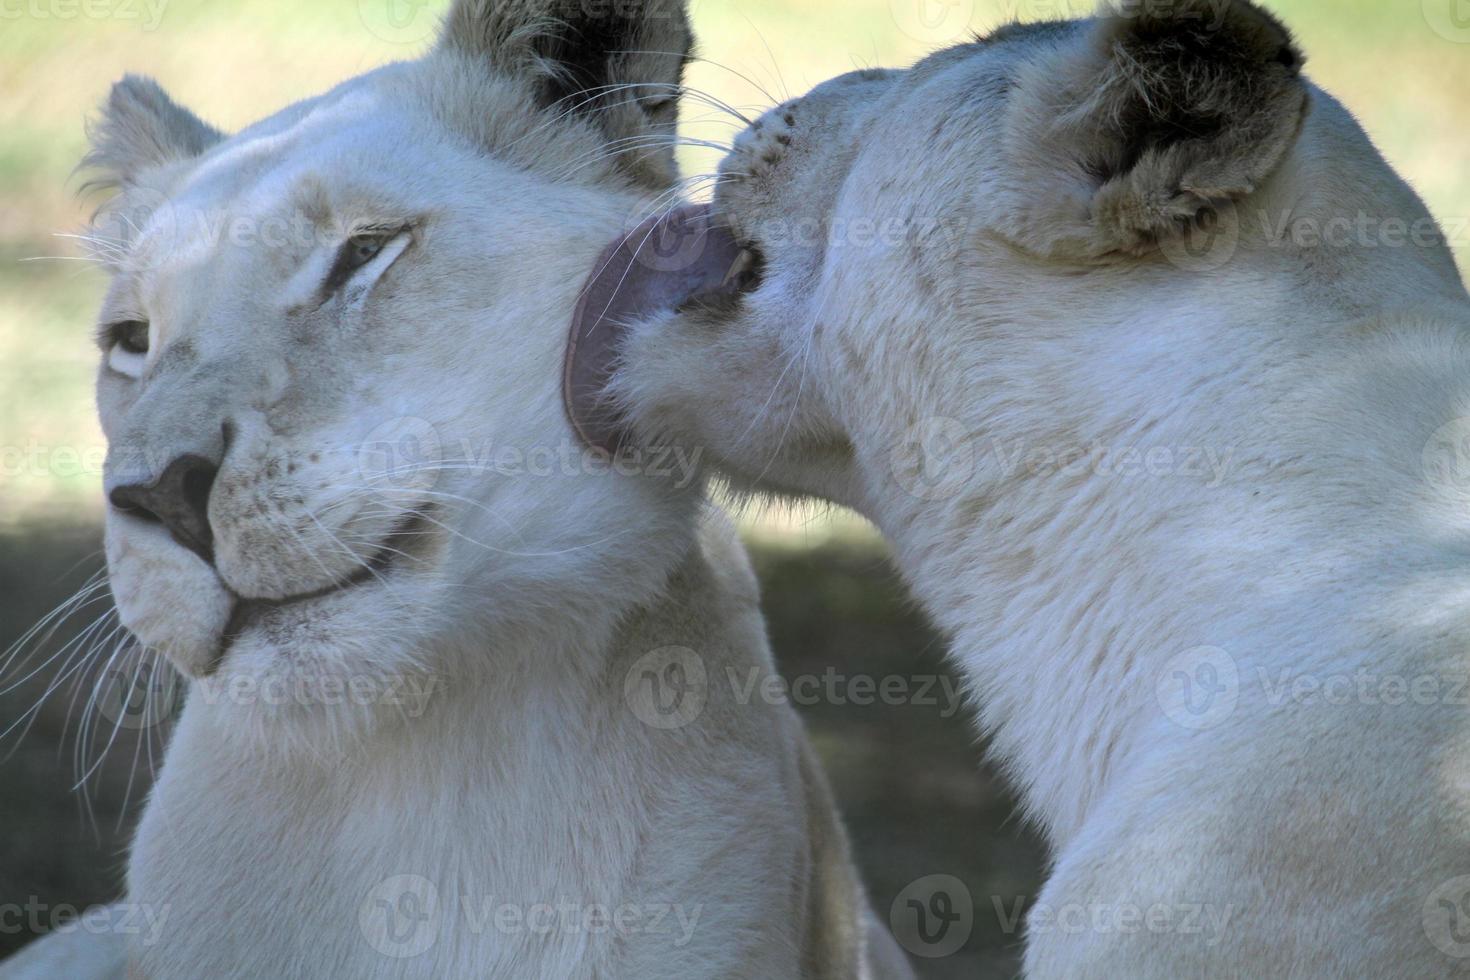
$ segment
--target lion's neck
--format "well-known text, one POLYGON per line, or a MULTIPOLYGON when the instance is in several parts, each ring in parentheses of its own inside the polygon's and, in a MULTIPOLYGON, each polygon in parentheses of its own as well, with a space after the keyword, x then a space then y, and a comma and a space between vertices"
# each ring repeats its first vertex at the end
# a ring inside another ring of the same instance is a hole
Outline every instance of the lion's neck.
POLYGON ((507 905, 522 915, 532 903, 575 894, 613 903, 628 883, 652 772, 637 745, 648 729, 623 703, 622 664, 645 652, 627 623, 668 619, 691 601, 679 585, 665 581, 665 593, 623 607, 610 595, 600 615, 569 603, 513 627, 451 637, 416 658, 458 668, 376 692, 404 696, 404 702, 346 746, 325 737, 312 746, 288 741, 267 748, 244 737, 240 704, 206 699, 200 686, 192 691, 135 842, 129 870, 129 899, 173 910, 159 949, 138 950, 145 966, 172 965, 166 975, 220 975, 231 967, 221 936, 312 935, 313 945, 259 950, 253 961, 273 975, 343 971, 359 976, 388 976, 400 956, 430 956, 436 975, 517 974, 533 962, 547 975, 573 975, 593 961, 581 938, 505 929, 498 917, 507 905), (377 928, 385 921, 378 905, 411 913, 396 936, 377 928), (435 930, 420 937, 412 916, 432 911, 435 930))
MULTIPOLYGON (((1470 639, 1463 599, 1470 594, 1470 424, 1469 314, 1436 305, 1378 321, 1303 328, 1299 349, 1272 350, 1270 329, 1235 325, 1239 358, 1216 354, 1212 368, 1112 385, 1108 411, 1045 430, 999 432, 985 420, 1006 416, 990 406, 956 430, 983 433, 958 459, 965 478, 946 486, 941 468, 927 489, 878 480, 868 511, 895 544, 896 556, 915 592, 951 640, 1002 759, 1019 778, 1025 803, 1056 842, 1062 843, 1161 746, 1219 737, 1313 685, 1381 688, 1425 677, 1446 692, 1455 682, 1435 665, 1446 644, 1470 639)), ((1059 418, 1055 405, 1023 413, 1011 404, 1009 417, 1059 418)), ((919 406, 915 417, 942 417, 953 404, 919 406)), ((1208 350, 1180 361, 1211 364, 1208 350)))

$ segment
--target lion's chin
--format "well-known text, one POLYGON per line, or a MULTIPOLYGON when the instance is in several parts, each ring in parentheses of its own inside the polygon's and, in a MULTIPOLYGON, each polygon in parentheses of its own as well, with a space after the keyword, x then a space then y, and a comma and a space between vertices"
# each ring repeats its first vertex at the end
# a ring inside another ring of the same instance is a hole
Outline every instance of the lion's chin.
POLYGON ((442 577, 433 571, 395 568, 325 593, 286 601, 238 601, 222 638, 219 657, 208 675, 194 679, 189 704, 199 710, 200 723, 221 726, 262 751, 302 753, 302 758, 332 759, 380 731, 420 716, 437 684, 429 655, 445 591, 442 577))
POLYGON ((339 583, 308 593, 277 599, 235 598, 231 613, 220 638, 217 665, 243 637, 255 631, 276 645, 282 646, 308 639, 318 643, 331 631, 336 620, 359 623, 401 584, 402 573, 392 567, 395 563, 375 563, 370 567, 366 566, 339 583))
POLYGON ((244 598, 229 588, 213 567, 192 550, 178 546, 159 526, 121 515, 109 520, 106 541, 111 586, 122 624, 144 646, 158 651, 185 676, 196 679, 213 676, 246 636, 279 648, 301 644, 325 653, 337 635, 351 635, 382 615, 424 562, 423 540, 430 536, 428 519, 418 514, 397 524, 376 553, 353 574, 310 592, 279 598, 244 598))
POLYGON ((123 515, 109 515, 105 537, 110 586, 121 624, 144 646, 159 651, 182 673, 190 677, 206 676, 217 665, 222 639, 236 601, 206 561, 193 552, 176 544, 161 527, 123 515))
POLYGON ((219 639, 215 667, 224 661, 245 636, 255 634, 268 644, 280 648, 323 650, 331 645, 334 637, 353 638, 365 625, 388 615, 397 607, 416 574, 429 569, 426 540, 432 538, 432 523, 425 510, 412 509, 410 515, 397 523, 372 557, 344 579, 309 592, 278 598, 234 597, 233 607, 219 639))

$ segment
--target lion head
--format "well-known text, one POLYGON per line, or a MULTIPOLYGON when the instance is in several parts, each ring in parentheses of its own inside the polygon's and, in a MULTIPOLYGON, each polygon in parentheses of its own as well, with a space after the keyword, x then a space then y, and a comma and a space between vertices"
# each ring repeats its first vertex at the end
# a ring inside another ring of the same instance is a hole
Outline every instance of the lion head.
MULTIPOLYGON (((559 400, 561 346, 580 287, 603 243, 672 182, 678 88, 691 37, 677 0, 594 9, 576 3, 463 1, 452 9, 438 46, 422 59, 379 68, 229 136, 205 124, 147 79, 128 77, 110 93, 87 162, 116 193, 97 216, 94 237, 110 259, 112 282, 99 318, 98 411, 108 440, 106 553, 122 624, 188 675, 298 685, 384 682, 405 672, 452 672, 493 662, 495 648, 531 619, 575 622, 606 614, 607 596, 656 589, 655 573, 684 539, 694 497, 669 469, 628 480, 629 460, 583 451, 569 428, 559 400)), ((292 708, 251 701, 273 719, 292 708)))

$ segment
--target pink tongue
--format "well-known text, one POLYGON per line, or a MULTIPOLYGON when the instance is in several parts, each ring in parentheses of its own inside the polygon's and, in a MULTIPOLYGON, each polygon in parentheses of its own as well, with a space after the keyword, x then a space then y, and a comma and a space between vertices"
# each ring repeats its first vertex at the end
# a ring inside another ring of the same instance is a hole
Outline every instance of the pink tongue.
POLYGON ((742 252, 725 226, 713 220, 707 205, 690 205, 648 221, 613 242, 599 258, 583 291, 573 316, 564 372, 564 398, 571 424, 588 446, 616 452, 626 437, 626 428, 604 395, 627 325, 654 314, 674 310, 695 296, 723 291, 742 252))

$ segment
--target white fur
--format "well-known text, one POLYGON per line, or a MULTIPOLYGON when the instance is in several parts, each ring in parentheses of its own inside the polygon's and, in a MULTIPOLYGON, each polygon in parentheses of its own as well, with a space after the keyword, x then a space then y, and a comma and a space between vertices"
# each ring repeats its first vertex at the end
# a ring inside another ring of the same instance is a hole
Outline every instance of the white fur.
MULTIPOLYGON (((116 168, 122 194, 108 208, 129 237, 103 320, 149 315, 154 337, 140 378, 101 367, 98 407, 110 441, 108 488, 147 480, 185 451, 223 459, 209 501, 214 565, 179 546, 155 523, 111 509, 107 519, 108 561, 123 623, 193 680, 132 849, 124 904, 159 914, 157 934, 114 936, 109 969, 151 979, 215 977, 868 977, 865 903, 823 777, 790 707, 740 698, 727 677, 773 672, 752 574, 733 531, 719 514, 700 520, 700 485, 674 472, 618 472, 575 443, 560 404, 560 356, 579 288, 604 244, 636 217, 637 187, 607 158, 595 125, 536 106, 531 81, 471 57, 464 45, 366 75, 206 148, 172 135, 213 133, 138 80, 113 101, 132 116, 108 121, 97 161, 116 168), (665 726, 638 709, 643 672, 671 647, 703 669, 692 716, 665 726), (408 228, 333 295, 317 290, 345 236, 360 224, 408 228), (346 588, 404 516, 431 515, 395 547, 398 559, 346 588)), ((10 967, 103 976, 104 968, 75 966, 79 941, 59 935, 10 967)))
POLYGON ((951 641, 995 748, 1056 851, 1053 869, 1030 915, 1025 972, 1033 978, 1448 976, 1470 971, 1460 903, 1470 885, 1470 721, 1467 714, 1470 494, 1433 463, 1470 431, 1470 303, 1443 245, 1349 241, 1334 248, 1272 239, 1282 221, 1318 228, 1362 214, 1429 226, 1427 213, 1338 104, 1309 85, 1306 124, 1259 186, 1217 198, 1230 251, 1192 257, 1174 240, 1136 254, 1069 250, 1101 229, 1085 204, 1069 213, 1057 203, 1087 148, 1045 143, 1069 123, 1066 82, 1094 58, 1085 25, 941 53, 911 71, 847 76, 773 111, 736 149, 715 204, 765 253, 764 280, 733 312, 656 318, 633 333, 616 387, 646 436, 698 447, 743 487, 820 495, 858 508, 887 533, 908 583, 951 641), (1182 679, 1215 681, 1218 707, 1191 714, 1182 679), (857 240, 855 227, 889 221, 925 237, 857 240), (1289 694, 1363 674, 1370 694, 1289 694), (817 245, 782 237, 804 219, 823 229, 817 245), (1439 693, 1386 704, 1415 679, 1439 693))

